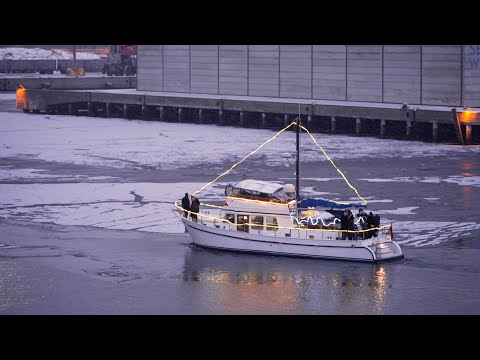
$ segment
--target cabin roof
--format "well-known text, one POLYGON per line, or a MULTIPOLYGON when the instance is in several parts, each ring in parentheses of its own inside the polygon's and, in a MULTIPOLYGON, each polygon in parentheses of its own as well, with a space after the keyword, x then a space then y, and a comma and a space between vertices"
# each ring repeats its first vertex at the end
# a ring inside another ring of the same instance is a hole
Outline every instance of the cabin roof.
POLYGON ((273 194, 279 190, 283 190, 284 186, 283 184, 279 184, 271 182, 262 181, 260 180, 246 179, 233 184, 233 187, 247 190, 251 191, 255 191, 268 194, 273 194))

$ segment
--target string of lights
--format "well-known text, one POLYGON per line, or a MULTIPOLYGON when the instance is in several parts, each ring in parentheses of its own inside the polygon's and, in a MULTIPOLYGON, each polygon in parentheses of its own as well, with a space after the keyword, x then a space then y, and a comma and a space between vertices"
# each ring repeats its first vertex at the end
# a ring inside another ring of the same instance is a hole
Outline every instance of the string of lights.
MULTIPOLYGON (((282 133, 294 125, 297 125, 297 122, 293 121, 288 125, 276 133, 276 134, 252 151, 239 161, 231 166, 228 170, 219 175, 214 179, 193 193, 193 196, 202 191, 221 178, 229 173, 237 166, 242 163, 248 158, 253 155, 257 152, 267 144, 272 141, 282 133)), ((328 155, 325 151, 318 143, 308 129, 302 125, 300 125, 300 128, 307 132, 307 133, 315 144, 319 147, 322 152, 336 170, 342 177, 350 188, 354 191, 358 198, 362 200, 362 205, 366 205, 367 201, 360 195, 355 187, 351 185, 347 178, 328 155)), ((328 200, 335 203, 344 205, 349 203, 343 202, 332 200, 328 200)), ((202 203, 200 204, 203 205, 208 206, 208 204, 202 203)))
MULTIPOLYGON (((354 190, 354 191, 358 197, 358 198, 362 200, 362 205, 366 205, 367 204, 367 200, 366 200, 360 195, 355 187, 353 187, 343 173, 335 164, 324 150, 318 143, 308 129, 301 125, 300 124, 300 128, 301 128, 307 132, 307 133, 313 141, 320 149, 336 170, 342 177, 350 188, 354 190)), ((329 200, 338 204, 349 204, 346 202, 338 202, 334 200, 329 200)))
POLYGON ((230 167, 230 169, 219 175, 213 180, 208 183, 198 190, 193 193, 193 195, 195 195, 203 190, 215 182, 222 177, 226 175, 232 171, 235 167, 244 162, 247 158, 251 156, 257 152, 263 147, 270 142, 280 135, 281 133, 285 131, 292 126, 296 124, 297 123, 293 122, 278 132, 272 137, 259 146, 254 150, 248 154, 242 159, 230 167))
MULTIPOLYGON (((307 228, 292 227, 280 226, 271 224, 267 226, 278 229, 297 230, 319 231, 328 232, 336 232, 359 233, 368 232, 368 231, 385 229, 389 225, 385 225, 380 227, 375 227, 367 229, 357 230, 326 229, 322 228, 319 229, 315 228, 311 228, 305 229, 307 228)), ((228 223, 234 226, 262 226, 256 223, 245 223, 239 224, 233 223, 227 219, 205 214, 184 209, 183 207, 179 205, 175 201, 175 207, 179 210, 190 214, 194 214, 199 216, 205 218, 216 220, 224 223, 228 223)), ((292 216, 294 219, 299 220, 292 216)))
MULTIPOLYGON (((293 120, 292 122, 245 156, 240 160, 234 164, 227 170, 219 175, 211 181, 206 184, 192 194, 194 196, 208 187, 217 181, 222 177, 230 173, 236 167, 242 163, 251 156, 258 152, 262 148, 291 127, 299 124, 293 120)), ((319 144, 307 128, 302 125, 299 125, 310 137, 315 144, 319 148, 335 169, 342 177, 350 188, 354 191, 358 198, 362 200, 362 205, 366 205, 368 201, 360 195, 357 190, 348 180, 341 170, 336 165, 333 161, 319 144)), ((324 227, 325 226, 335 225, 335 220, 329 224, 325 224, 324 220, 320 217, 313 218, 311 216, 305 219, 300 220, 296 217, 290 216, 295 220, 298 225, 310 222, 314 226, 318 225, 320 219, 324 227)), ((365 232, 373 230, 381 230, 387 227, 386 225, 384 226, 360 230, 351 230, 329 229, 319 228, 321 229, 307 229, 310 231, 324 231, 347 232, 365 232)), ((180 210, 191 214, 195 214, 204 217, 228 223, 235 226, 236 224, 224 219, 209 215, 197 213, 185 209, 176 203, 175 206, 180 210)), ((290 202, 285 204, 259 200, 228 197, 230 199, 239 199, 243 201, 249 201, 278 205, 287 207, 290 202)), ((282 229, 299 230, 299 227, 285 227, 272 225, 271 227, 282 229)), ((223 209, 223 207, 206 203, 201 203, 202 206, 223 209)), ((343 205, 349 203, 333 200, 328 200, 332 202, 343 205)), ((258 226, 258 224, 245 223, 240 225, 258 226)))

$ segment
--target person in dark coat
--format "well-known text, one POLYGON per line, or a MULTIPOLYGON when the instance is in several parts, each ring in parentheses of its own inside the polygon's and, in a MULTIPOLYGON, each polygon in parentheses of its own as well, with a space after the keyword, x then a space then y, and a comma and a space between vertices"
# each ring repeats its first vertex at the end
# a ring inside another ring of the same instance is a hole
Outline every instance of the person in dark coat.
MULTIPOLYGON (((367 215, 362 208, 360 208, 356 216, 358 219, 355 224, 357 225, 359 231, 360 230, 364 230, 368 229, 367 224, 367 215)), ((358 233, 358 238, 362 239, 366 238, 366 233, 368 232, 362 232, 358 233)))
POLYGON ((358 227, 362 229, 367 227, 367 215, 362 208, 360 208, 356 216, 357 217, 359 221, 358 222, 360 226, 358 227))
MULTIPOLYGON (((354 229, 354 217, 350 210, 351 209, 345 209, 343 214, 341 217, 341 230, 349 230, 353 231, 354 229)), ((351 232, 342 232, 342 240, 344 240, 348 237, 349 241, 353 239, 353 233, 351 232)))
MULTIPOLYGON (((376 219, 372 212, 370 212, 367 217, 367 228, 370 229, 375 228, 376 226, 376 219)), ((377 235, 376 234, 379 232, 376 230, 371 230, 367 232, 366 237, 366 238, 370 238, 377 235)))
POLYGON ((198 198, 192 196, 191 211, 192 211, 191 215, 192 221, 197 222, 197 213, 199 212, 200 208, 200 202, 198 198))
POLYGON ((185 193, 185 195, 182 199, 182 207, 184 210, 184 217, 187 218, 188 218, 188 211, 190 211, 190 201, 188 193, 185 193))

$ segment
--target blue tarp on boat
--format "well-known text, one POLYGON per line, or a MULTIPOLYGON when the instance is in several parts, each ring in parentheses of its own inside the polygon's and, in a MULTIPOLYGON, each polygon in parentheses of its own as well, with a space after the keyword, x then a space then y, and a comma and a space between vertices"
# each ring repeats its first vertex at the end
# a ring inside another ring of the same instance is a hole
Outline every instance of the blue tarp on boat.
POLYGON ((318 206, 335 209, 356 208, 365 208, 366 206, 359 203, 339 204, 335 202, 327 200, 322 199, 304 198, 300 200, 299 199, 298 208, 318 207, 318 206))
POLYGON ((333 215, 338 219, 341 219, 341 217, 343 213, 344 210, 340 210, 328 209, 330 210, 325 210, 329 213, 333 215))

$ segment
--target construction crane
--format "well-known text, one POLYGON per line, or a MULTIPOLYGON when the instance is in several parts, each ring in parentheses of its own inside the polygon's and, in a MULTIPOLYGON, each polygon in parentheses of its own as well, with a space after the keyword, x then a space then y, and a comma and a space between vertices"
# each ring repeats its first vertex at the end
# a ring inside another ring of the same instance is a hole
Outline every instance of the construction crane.
POLYGON ((77 66, 76 59, 76 45, 72 45, 73 65, 73 67, 68 69, 67 70, 67 75, 74 76, 83 76, 85 72, 83 68, 77 66))

